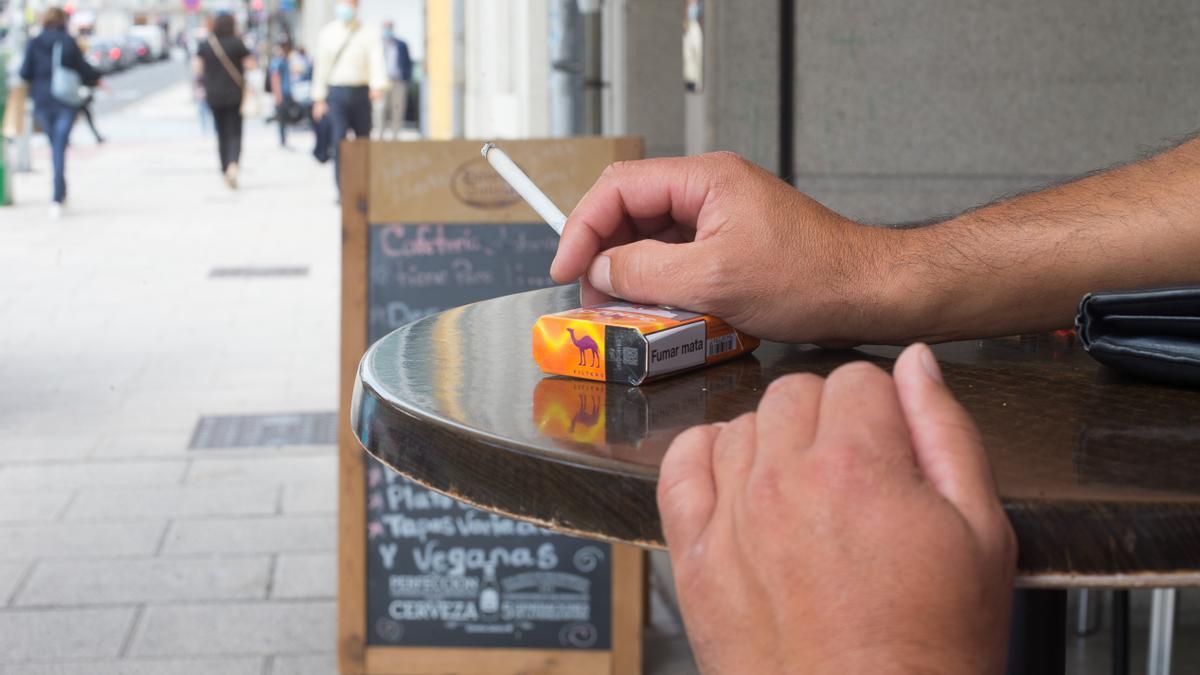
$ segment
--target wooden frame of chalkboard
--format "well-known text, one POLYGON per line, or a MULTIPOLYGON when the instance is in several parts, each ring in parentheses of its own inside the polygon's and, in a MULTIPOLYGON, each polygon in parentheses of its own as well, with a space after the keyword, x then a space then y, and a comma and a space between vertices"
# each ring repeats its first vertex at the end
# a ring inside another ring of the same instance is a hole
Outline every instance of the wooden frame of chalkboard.
MULTIPOLYGON (((562 673, 590 675, 640 673, 642 654, 641 632, 645 613, 645 553, 635 547, 611 545, 611 578, 604 578, 611 599, 602 616, 610 617, 611 625, 601 627, 609 646, 605 649, 515 648, 492 646, 383 646, 373 643, 368 622, 368 559, 367 456, 351 430, 349 415, 350 398, 358 363, 377 327, 371 324, 369 264, 373 225, 402 223, 455 225, 538 223, 536 215, 522 202, 480 187, 480 178, 488 175, 477 151, 482 142, 460 141, 387 143, 356 141, 341 145, 342 267, 339 444, 338 666, 341 673, 562 673)), ((609 162, 641 157, 642 144, 639 138, 584 138, 547 141, 510 141, 504 145, 515 160, 537 175, 540 185, 564 209, 573 206, 609 162)))

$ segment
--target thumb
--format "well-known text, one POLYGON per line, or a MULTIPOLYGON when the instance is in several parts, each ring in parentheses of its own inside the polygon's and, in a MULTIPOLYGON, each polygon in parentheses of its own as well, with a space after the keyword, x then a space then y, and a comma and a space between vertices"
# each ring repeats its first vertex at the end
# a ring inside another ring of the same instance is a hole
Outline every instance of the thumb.
POLYGON ((894 378, 900 403, 905 416, 917 462, 927 479, 939 493, 956 507, 976 530, 989 530, 988 525, 1001 510, 993 476, 977 427, 944 383, 940 369, 930 349, 925 344, 914 344, 905 350, 897 360, 894 369, 894 378))
POLYGON ((706 311, 709 298, 702 297, 706 283, 704 242, 666 243, 651 238, 604 250, 590 263, 586 278, 593 288, 607 295, 638 303, 673 306, 696 311, 706 311))

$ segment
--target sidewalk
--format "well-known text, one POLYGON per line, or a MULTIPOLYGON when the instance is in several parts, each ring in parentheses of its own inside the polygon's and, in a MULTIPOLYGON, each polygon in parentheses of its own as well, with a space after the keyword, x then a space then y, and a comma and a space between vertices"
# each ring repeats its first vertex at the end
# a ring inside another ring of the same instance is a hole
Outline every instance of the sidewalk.
POLYGON ((247 121, 241 191, 231 193, 219 179, 214 138, 201 136, 187 87, 182 83, 98 123, 111 142, 96 148, 85 128, 77 127, 68 163, 69 209, 60 221, 47 219, 50 179, 43 141, 35 147, 35 173, 16 176, 16 207, 0 208, 0 584, 0 673, 240 674, 333 673, 335 565, 335 451, 332 445, 278 445, 266 431, 264 447, 187 449, 200 417, 214 415, 328 413, 336 410, 340 233, 330 168, 310 159, 311 135, 296 134, 293 153, 276 148, 273 126, 247 121), (217 268, 250 268, 257 276, 209 276, 217 268))

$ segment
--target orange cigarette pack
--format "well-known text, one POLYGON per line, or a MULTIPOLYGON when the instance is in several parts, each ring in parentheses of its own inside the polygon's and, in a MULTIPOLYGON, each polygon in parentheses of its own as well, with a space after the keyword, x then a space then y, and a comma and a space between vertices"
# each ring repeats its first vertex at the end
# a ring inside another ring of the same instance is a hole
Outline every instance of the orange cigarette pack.
POLYGON ((723 361, 754 350, 760 340, 738 331, 723 321, 711 316, 669 308, 618 303, 600 305, 569 310, 540 317, 532 329, 532 351, 535 360, 544 372, 593 380, 616 382, 638 385, 650 379, 723 361))

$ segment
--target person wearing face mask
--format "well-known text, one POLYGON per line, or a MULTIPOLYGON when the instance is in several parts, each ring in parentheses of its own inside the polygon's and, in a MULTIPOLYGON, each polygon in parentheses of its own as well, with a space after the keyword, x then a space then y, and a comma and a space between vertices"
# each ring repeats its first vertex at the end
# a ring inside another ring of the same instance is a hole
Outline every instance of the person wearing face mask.
POLYGON ((393 22, 388 20, 383 23, 383 48, 390 88, 382 100, 375 103, 373 130, 377 138, 398 138, 400 130, 404 127, 409 80, 412 76, 412 63, 408 47, 405 41, 396 36, 393 22))
POLYGON ((320 122, 327 114, 329 118, 331 148, 334 161, 334 181, 338 183, 338 145, 352 130, 355 138, 369 138, 372 121, 372 102, 382 99, 390 85, 384 61, 384 52, 379 30, 372 30, 362 26, 357 17, 357 0, 340 0, 335 7, 336 19, 321 30, 315 51, 312 91, 314 120, 320 122))

